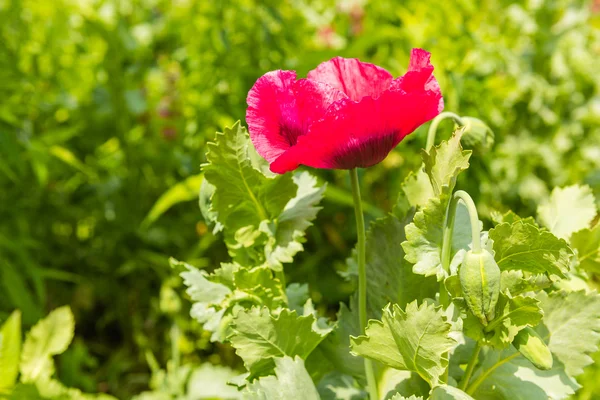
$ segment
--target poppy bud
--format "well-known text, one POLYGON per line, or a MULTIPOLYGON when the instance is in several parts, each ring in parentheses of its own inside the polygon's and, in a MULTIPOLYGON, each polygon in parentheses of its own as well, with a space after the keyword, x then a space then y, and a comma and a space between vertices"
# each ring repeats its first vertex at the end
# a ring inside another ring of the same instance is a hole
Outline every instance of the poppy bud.
POLYGON ((480 152, 484 152, 490 149, 494 143, 495 136, 492 130, 484 122, 479 119, 471 117, 460 117, 464 124, 463 129, 463 134, 461 138, 461 143, 465 149, 472 149, 480 152))
POLYGON ((545 370, 551 369, 553 364, 553 357, 547 345, 534 329, 527 327, 517 334, 512 343, 515 348, 538 369, 545 370))
POLYGON ((484 249, 479 252, 468 251, 459 270, 459 277, 462 291, 469 310, 481 321, 484 326, 495 317, 495 309, 499 296, 500 288, 501 272, 491 253, 484 249))

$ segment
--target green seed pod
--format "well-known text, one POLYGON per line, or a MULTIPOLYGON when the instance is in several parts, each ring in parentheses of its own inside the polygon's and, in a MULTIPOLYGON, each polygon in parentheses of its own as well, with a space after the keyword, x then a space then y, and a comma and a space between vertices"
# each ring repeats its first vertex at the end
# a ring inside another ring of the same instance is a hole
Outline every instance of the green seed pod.
POLYGON ((538 369, 545 370, 551 369, 553 365, 553 357, 547 345, 533 328, 527 327, 519 332, 514 339, 512 343, 515 348, 538 369))
POLYGON ((472 149, 482 153, 488 150, 493 146, 495 137, 493 131, 482 121, 476 118, 470 117, 461 117, 464 124, 463 130, 463 134, 461 138, 461 143, 465 149, 472 149))
POLYGON ((468 251, 459 270, 459 276, 462 292, 468 307, 473 314, 478 318, 484 326, 495 317, 495 309, 498 299, 500 290, 501 272, 491 253, 484 249, 479 252, 468 251))

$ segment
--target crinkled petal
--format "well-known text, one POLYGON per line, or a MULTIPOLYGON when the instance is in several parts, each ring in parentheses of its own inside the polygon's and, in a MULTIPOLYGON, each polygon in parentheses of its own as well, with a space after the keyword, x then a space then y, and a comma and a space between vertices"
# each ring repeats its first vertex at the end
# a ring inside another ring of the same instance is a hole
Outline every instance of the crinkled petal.
POLYGON ((299 137, 306 134, 310 125, 313 121, 322 117, 330 104, 346 96, 334 88, 324 84, 303 79, 296 81, 296 72, 279 70, 270 72, 259 78, 248 94, 247 99, 248 106, 246 116, 248 126, 251 139, 258 153, 268 161, 272 162, 291 147, 295 145, 299 137))
MULTIPOLYGON (((441 93, 439 85, 433 74, 434 68, 430 61, 431 54, 423 49, 416 48, 411 50, 411 53, 408 70, 406 74, 394 80, 391 84, 391 90, 402 90, 406 92, 423 91, 421 90, 431 91, 435 93, 441 93)), ((440 104, 440 113, 443 109, 443 100, 440 104)))
POLYGON ((355 101, 360 101, 363 97, 370 96, 375 98, 380 96, 383 92, 389 88, 393 78, 389 72, 382 68, 373 64, 361 62, 357 59, 349 58, 336 57, 328 61, 322 63, 315 69, 309 72, 307 77, 311 80, 325 83, 343 92, 351 99, 355 101))
POLYGON ((442 97, 440 91, 422 90, 408 93, 401 90, 386 91, 377 99, 366 97, 358 103, 347 99, 343 99, 333 104, 328 110, 324 118, 312 124, 309 133, 299 139, 297 144, 271 164, 271 171, 278 173, 283 173, 297 168, 300 164, 318 168, 350 169, 358 167, 367 167, 380 163, 400 141, 418 127, 439 114, 442 97))

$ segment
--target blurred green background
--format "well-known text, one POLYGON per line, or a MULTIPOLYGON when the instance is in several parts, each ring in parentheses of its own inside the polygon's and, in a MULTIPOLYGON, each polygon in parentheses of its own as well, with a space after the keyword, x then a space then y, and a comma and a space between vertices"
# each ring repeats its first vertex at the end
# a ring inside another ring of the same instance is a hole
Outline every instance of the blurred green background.
MULTIPOLYGON (((189 306, 179 279, 167 264, 169 255, 210 270, 228 258, 224 247, 203 222, 196 202, 206 145, 216 131, 244 117, 246 93, 260 75, 272 69, 296 69, 301 77, 320 62, 340 54, 381 65, 397 76, 405 72, 411 47, 430 50, 448 110, 486 120, 497 136, 492 151, 476 151, 471 170, 461 184, 476 199, 483 215, 509 208, 527 216, 554 186, 584 181, 600 194, 600 2, 571 0, 456 0, 440 1, 408 0, 248 0, 226 1, 158 0, 0 0, 0 322, 15 308, 22 309, 25 328, 59 305, 69 304, 76 316, 76 342, 58 360, 57 375, 65 384, 93 392, 107 392, 125 400, 148 388, 152 376, 147 359, 164 366, 172 353, 170 342, 174 336, 184 364, 212 363, 238 367, 240 363, 228 347, 211 344, 199 326, 188 317, 189 306)), ((314 171, 331 185, 316 224, 309 231, 306 252, 285 268, 290 281, 309 281, 313 300, 326 308, 346 299, 351 288, 337 273, 353 245, 349 188, 344 171, 314 171)), ((399 181, 420 164, 419 150, 426 141, 423 127, 401 144, 384 162, 363 174, 370 219, 383 214, 394 203, 399 181)), ((584 387, 578 398, 590 399, 600 395, 594 366, 580 379, 584 387)), ((442 129, 450 134, 451 122, 442 129)))

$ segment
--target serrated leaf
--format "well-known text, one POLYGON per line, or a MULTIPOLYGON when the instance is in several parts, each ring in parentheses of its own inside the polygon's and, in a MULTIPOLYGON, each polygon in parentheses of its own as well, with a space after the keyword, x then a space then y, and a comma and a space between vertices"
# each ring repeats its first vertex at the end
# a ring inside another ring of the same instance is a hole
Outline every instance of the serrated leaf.
POLYGON ((552 233, 542 230, 535 226, 520 220, 511 224, 507 223, 500 224, 489 231, 489 236, 493 241, 493 248, 495 252, 495 258, 501 270, 521 270, 536 274, 543 273, 559 276, 564 278, 570 267, 570 259, 573 253, 565 241, 556 237, 552 233))
POLYGON ((212 332, 211 341, 224 341, 229 328, 227 320, 232 318, 232 311, 234 306, 250 307, 257 304, 261 304, 274 309, 286 304, 286 297, 280 280, 275 277, 273 271, 267 267, 244 268, 236 264, 223 263, 220 268, 209 274, 186 263, 171 259, 170 263, 174 268, 185 269, 180 275, 184 279, 184 283, 188 288, 186 292, 191 298, 193 302, 190 315, 202 324, 206 331, 212 332))
POLYGON ((579 263, 579 267, 587 271, 596 273, 600 273, 600 222, 591 229, 584 229, 574 233, 571 237, 570 241, 572 248, 577 250, 577 256, 579 263))
POLYGON ((357 354, 383 363, 393 368, 414 371, 433 386, 437 385, 441 376, 448 364, 447 353, 456 343, 449 335, 451 326, 446 320, 441 309, 436 309, 433 305, 424 303, 419 307, 416 301, 406 305, 406 312, 396 305, 386 307, 383 313, 383 321, 370 320, 365 335, 351 338, 352 351, 357 354))
POLYGON ((496 308, 496 317, 485 328, 477 318, 469 314, 464 322, 464 326, 465 334, 477 341, 482 341, 491 346, 497 349, 502 349, 506 347, 511 343, 518 332, 528 326, 533 327, 537 325, 542 319, 543 313, 540 307, 539 302, 536 298, 524 296, 517 296, 511 297, 501 292, 499 298, 496 308))
POLYGON ((542 292, 538 293, 537 297, 540 301, 540 305, 544 313, 543 323, 549 332, 540 332, 542 337, 548 340, 548 345, 553 354, 563 363, 568 374, 572 376, 576 376, 582 373, 584 367, 593 363, 590 354, 596 352, 600 343, 600 296, 594 292, 587 293, 583 291, 573 292, 557 291, 549 294, 542 292))
POLYGON ((26 383, 49 378, 54 371, 54 365, 52 360, 52 356, 60 354, 65 351, 73 339, 75 322, 72 312, 68 306, 63 306, 54 310, 46 317, 33 326, 26 336, 21 355, 20 369, 22 382, 26 383))
POLYGON ((323 328, 318 326, 316 318, 312 315, 300 316, 294 311, 283 309, 278 316, 272 316, 267 308, 254 308, 250 310, 241 310, 233 318, 232 333, 229 338, 238 355, 242 358, 247 369, 255 375, 261 374, 269 370, 272 366, 272 358, 289 356, 299 356, 304 360, 330 332, 332 328, 323 328))
MULTIPOLYGON (((268 222, 273 223, 282 212, 290 200, 296 196, 297 188, 291 174, 279 175, 265 175, 255 163, 256 158, 252 156, 254 150, 246 130, 237 122, 233 127, 224 129, 224 133, 217 133, 215 143, 208 143, 207 162, 202 166, 205 179, 216 188, 211 199, 212 203, 209 214, 215 216, 225 228, 225 238, 231 255, 244 260, 251 259, 257 265, 265 261, 264 249, 250 249, 262 232, 269 233, 264 224, 268 222), (240 247, 240 236, 244 236, 246 240, 240 247)), ((262 237, 257 244, 262 247, 266 238, 262 237)))
POLYGON ((15 384, 19 369, 19 362, 21 350, 21 314, 19 310, 15 310, 4 323, 0 329, 0 393, 8 389, 11 389, 15 384))
POLYGON ((422 396, 418 396, 412 395, 409 397, 405 397, 400 394, 397 393, 390 398, 390 400, 423 400, 423 398, 422 396))
MULTIPOLYGON (((440 198, 431 198, 426 206, 415 214, 413 222, 406 226, 406 239, 401 245, 406 254, 405 259, 414 265, 413 272, 420 275, 431 276, 435 275, 439 281, 447 276, 441 262, 444 228, 449 198, 444 195, 440 198)), ((462 202, 458 202, 453 231, 451 260, 459 250, 467 250, 472 241, 470 223, 467 208, 462 202)))
POLYGON ((277 216, 276 230, 274 236, 274 241, 268 244, 267 250, 267 256, 270 263, 275 265, 292 262, 295 254, 303 250, 302 242, 304 238, 306 229, 311 225, 321 207, 316 206, 320 203, 327 185, 317 186, 317 180, 307 172, 303 172, 293 176, 293 181, 297 187, 297 194, 285 206, 281 214, 277 216))
POLYGON ((510 210, 503 214, 497 212, 493 212, 491 216, 495 224, 507 223, 511 224, 517 221, 522 221, 529 224, 538 225, 533 217, 529 217, 523 218, 518 215, 511 210, 510 210))
POLYGON ((261 378, 246 387, 242 397, 247 400, 270 400, 275 399, 298 400, 320 400, 317 390, 306 370, 302 359, 296 356, 295 358, 285 357, 275 359, 275 372, 276 376, 269 376, 261 378))
POLYGON ((480 366, 475 372, 471 380, 472 384, 479 381, 478 387, 472 393, 470 388, 469 392, 475 399, 482 400, 558 400, 567 398, 574 393, 580 387, 575 380, 566 374, 560 362, 555 362, 552 369, 544 371, 538 369, 511 347, 502 352, 494 351, 490 349, 483 350, 480 356, 480 366))
POLYGON ((333 330, 319 346, 320 348, 337 370, 352 376, 364 376, 364 364, 362 359, 354 356, 350 353, 350 336, 359 336, 361 331, 358 315, 354 310, 351 311, 343 302, 337 315, 337 320, 333 330))
POLYGON ((405 228, 412 215, 407 216, 403 222, 391 214, 383 218, 372 222, 367 233, 366 250, 367 292, 367 299, 368 317, 377 319, 381 318, 382 309, 389 303, 397 304, 402 307, 415 300, 421 301, 426 298, 434 298, 439 286, 435 278, 418 275, 413 272, 413 266, 406 261, 404 249, 401 244, 405 239, 405 228))
POLYGON ((472 153, 471 151, 463 150, 460 141, 462 135, 461 132, 457 132, 447 141, 442 141, 439 146, 432 147, 429 152, 423 150, 421 154, 424 162, 424 170, 430 179, 434 194, 439 197, 442 194, 451 194, 455 186, 458 175, 469 167, 469 159, 472 153))
POLYGON ((546 227, 555 235, 560 238, 567 239, 574 233, 582 229, 589 228, 591 223, 597 214, 597 210, 594 196, 589 186, 583 186, 575 185, 562 188, 555 188, 552 192, 549 199, 538 207, 538 218, 542 226, 546 227))
POLYGON ((242 227, 250 225, 258 227, 262 220, 272 220, 280 214, 287 203, 296 194, 296 188, 293 183, 291 175, 279 175, 273 178, 267 177, 252 166, 251 160, 248 152, 251 145, 246 129, 238 122, 230 128, 226 128, 223 133, 217 133, 215 143, 208 143, 207 162, 203 167, 205 177, 216 189, 212 199, 212 207, 218 214, 218 218, 227 228, 235 231, 242 227))
POLYGON ((430 198, 436 197, 429 177, 424 170, 421 168, 415 172, 411 172, 405 179, 401 187, 402 190, 409 204, 414 207, 422 207, 428 202, 430 198))
POLYGON ((436 387, 432 389, 431 395, 428 400, 474 400, 472 397, 463 391, 455 387, 446 385, 442 385, 436 387))
POLYGON ((552 285, 552 281, 544 274, 531 275, 527 276, 520 270, 504 270, 501 275, 501 287, 502 291, 508 291, 510 295, 515 296, 530 291, 536 291, 550 287, 552 285))

